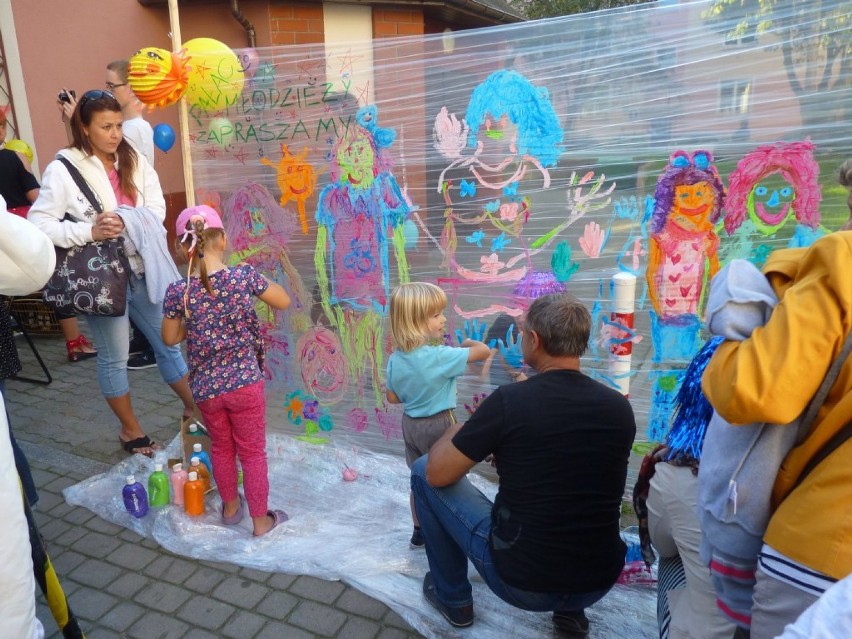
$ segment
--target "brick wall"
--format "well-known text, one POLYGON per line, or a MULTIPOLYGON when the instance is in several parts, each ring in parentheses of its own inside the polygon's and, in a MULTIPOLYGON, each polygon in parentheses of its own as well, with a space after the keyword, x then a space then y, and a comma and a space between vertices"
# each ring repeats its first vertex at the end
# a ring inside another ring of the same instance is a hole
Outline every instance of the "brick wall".
POLYGON ((296 4, 276 1, 270 3, 269 12, 271 45, 311 44, 324 42, 324 27, 323 8, 321 3, 311 4, 296 4))
POLYGON ((424 35, 424 19, 422 9, 394 9, 375 6, 372 8, 373 24, 373 35, 374 39, 399 36, 424 35))

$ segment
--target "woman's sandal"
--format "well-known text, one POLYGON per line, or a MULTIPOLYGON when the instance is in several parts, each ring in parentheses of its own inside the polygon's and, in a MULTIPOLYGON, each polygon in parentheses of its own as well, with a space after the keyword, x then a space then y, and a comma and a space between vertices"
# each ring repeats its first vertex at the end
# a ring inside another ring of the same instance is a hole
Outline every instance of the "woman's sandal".
POLYGON ((75 340, 66 341, 67 357, 69 362, 76 362, 87 359, 92 358, 97 356, 97 352, 92 344, 87 339, 84 335, 80 334, 75 340), (91 351, 85 351, 86 348, 94 349, 91 351))
POLYGON ((152 457, 156 444, 156 442, 152 440, 146 435, 128 441, 124 441, 119 437, 120 444, 126 453, 131 454, 141 454, 148 457, 152 457), (146 453, 139 450, 148 448, 151 452, 146 453))
POLYGON ((268 510, 266 515, 271 517, 273 521, 272 525, 266 532, 261 535, 253 534, 256 537, 264 536, 273 530, 279 525, 287 521, 289 517, 285 511, 278 509, 268 510))

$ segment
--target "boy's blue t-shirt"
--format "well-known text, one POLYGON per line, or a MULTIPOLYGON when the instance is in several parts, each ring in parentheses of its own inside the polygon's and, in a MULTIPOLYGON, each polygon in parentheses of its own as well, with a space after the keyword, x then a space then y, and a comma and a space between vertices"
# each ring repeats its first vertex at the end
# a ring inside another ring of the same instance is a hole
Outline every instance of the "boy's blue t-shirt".
POLYGON ((428 417, 456 406, 456 378, 463 373, 467 364, 469 348, 424 345, 409 352, 394 351, 389 358, 387 368, 387 388, 396 394, 403 403, 405 414, 412 418, 428 417))

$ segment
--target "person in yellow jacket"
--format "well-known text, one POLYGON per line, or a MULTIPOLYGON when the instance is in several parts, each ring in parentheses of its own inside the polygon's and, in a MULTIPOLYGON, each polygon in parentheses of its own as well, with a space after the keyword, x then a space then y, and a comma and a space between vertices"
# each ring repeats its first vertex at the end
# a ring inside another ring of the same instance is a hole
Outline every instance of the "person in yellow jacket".
MULTIPOLYGON (((766 325, 755 329, 750 338, 740 342, 727 341, 719 346, 703 374, 702 389, 715 410, 733 425, 760 422, 787 424, 797 418, 809 403, 852 328, 852 287, 848 276, 852 268, 852 198, 850 194, 850 221, 838 232, 821 238, 808 248, 778 250, 771 254, 763 271, 780 301, 766 325)), ((772 495, 773 510, 759 558, 753 603, 751 639, 776 637, 834 583, 852 573, 852 441, 848 438, 796 485, 806 467, 828 441, 852 419, 852 357, 845 362, 814 423, 802 442, 788 453, 777 476, 772 495)), ((841 167, 840 184, 852 188, 852 159, 841 167)))

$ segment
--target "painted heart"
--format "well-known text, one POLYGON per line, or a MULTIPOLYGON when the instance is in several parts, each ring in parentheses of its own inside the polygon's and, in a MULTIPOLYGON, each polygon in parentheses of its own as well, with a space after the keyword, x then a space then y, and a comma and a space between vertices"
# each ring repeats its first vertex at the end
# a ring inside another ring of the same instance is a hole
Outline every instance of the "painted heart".
POLYGON ((691 245, 693 249, 693 250, 697 251, 700 250, 701 246, 701 244, 699 243, 692 243, 691 245))
POLYGON ((681 261, 681 257, 683 257, 679 254, 674 254, 670 256, 670 259, 673 264, 677 264, 681 261))
POLYGON ((664 299, 665 303, 668 307, 674 307, 677 302, 677 300, 676 300, 668 298, 664 299))
POLYGON ((687 297, 691 291, 692 285, 688 285, 690 286, 681 286, 680 288, 680 292, 682 297, 687 297))
POLYGON ((683 273, 677 272, 679 273, 668 275, 668 279, 673 283, 675 283, 681 278, 682 274, 683 273))
POLYGON ((692 270, 694 268, 695 264, 689 264, 682 267, 684 268, 684 272, 688 272, 692 270))

